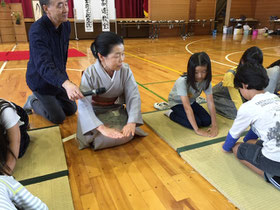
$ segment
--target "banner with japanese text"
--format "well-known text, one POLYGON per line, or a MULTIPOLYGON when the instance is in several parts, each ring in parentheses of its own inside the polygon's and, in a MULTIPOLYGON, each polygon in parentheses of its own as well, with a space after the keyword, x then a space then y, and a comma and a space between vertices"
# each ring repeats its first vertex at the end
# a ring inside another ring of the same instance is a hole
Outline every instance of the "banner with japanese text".
POLYGON ((110 24, 108 12, 108 0, 101 0, 101 17, 102 31, 110 31, 110 24))
MULTIPOLYGON (((85 0, 73 0, 74 4, 74 8, 76 11, 76 21, 79 22, 84 22, 85 18, 85 0)), ((101 21, 101 6, 102 0, 90 0, 91 14, 91 20, 94 20, 101 21)), ((111 21, 116 19, 116 13, 115 4, 115 0, 107 0, 108 10, 108 17, 111 21)))
POLYGON ((93 26, 92 13, 91 4, 91 0, 84 0, 84 18, 85 32, 93 32, 94 30, 93 26))

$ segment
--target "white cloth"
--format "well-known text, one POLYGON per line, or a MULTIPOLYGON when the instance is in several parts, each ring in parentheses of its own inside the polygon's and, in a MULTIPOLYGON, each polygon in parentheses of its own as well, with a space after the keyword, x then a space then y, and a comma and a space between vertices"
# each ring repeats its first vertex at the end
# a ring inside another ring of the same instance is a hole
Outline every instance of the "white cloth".
POLYGON ((17 181, 11 176, 0 175, 0 209, 10 210, 14 210, 18 209, 15 206, 15 205, 21 209, 30 210, 48 210, 48 206, 44 203, 38 198, 33 195, 24 187, 17 181))
MULTIPOLYGON (((126 104, 127 118, 125 123, 134 123, 138 126, 142 125, 143 123, 141 112, 141 104, 140 95, 138 89, 137 84, 129 67, 128 64, 123 64, 120 70, 115 71, 112 79, 103 68, 98 60, 95 64, 88 67, 84 72, 81 80, 80 89, 83 91, 87 91, 103 87, 105 87, 106 91, 105 93, 101 94, 99 99, 106 101, 106 99, 112 99, 116 98, 115 104, 113 107, 112 111, 108 110, 108 107, 98 106, 92 105, 92 96, 88 96, 78 101, 78 119, 77 138, 80 143, 80 149, 89 146, 100 133, 95 129, 104 123, 99 119, 96 115, 97 110, 100 113, 109 111, 112 114, 119 115, 120 111, 118 107, 122 106, 122 104, 126 104)), ((124 142, 128 141, 126 137, 124 142)), ((113 143, 116 140, 112 139, 113 143)), ((122 142, 121 140, 118 142, 122 142)))
POLYGON ((262 151, 263 155, 269 159, 275 161, 280 162, 280 98, 274 94, 268 92, 264 92, 266 93, 256 95, 250 100, 241 105, 240 109, 238 111, 237 116, 230 131, 231 136, 235 139, 240 137, 242 132, 246 130, 250 126, 255 133, 263 142, 264 140, 262 151))
POLYGON ((187 76, 181 76, 181 77, 177 79, 168 97, 169 106, 172 107, 179 104, 182 104, 181 97, 182 96, 188 96, 191 104, 194 102, 195 102, 196 98, 200 96, 200 95, 203 90, 205 94, 208 95, 212 94, 212 87, 211 82, 206 90, 206 81, 198 82, 196 84, 197 90, 193 89, 191 86, 187 88, 187 76))
POLYGON ((19 122, 20 118, 15 109, 11 108, 12 107, 8 107, 4 109, 0 117, 0 122, 3 126, 5 129, 9 129, 15 125, 19 122))

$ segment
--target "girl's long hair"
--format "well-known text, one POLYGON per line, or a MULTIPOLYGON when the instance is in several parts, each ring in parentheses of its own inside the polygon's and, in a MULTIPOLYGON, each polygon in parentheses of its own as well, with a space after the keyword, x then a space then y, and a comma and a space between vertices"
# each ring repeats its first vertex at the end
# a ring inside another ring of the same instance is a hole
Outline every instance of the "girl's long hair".
POLYGON ((248 62, 253 63, 261 64, 262 66, 263 62, 263 54, 262 52, 258 47, 254 46, 249 48, 248 48, 243 54, 240 60, 239 65, 241 65, 248 62))
POLYGON ((205 79, 206 81, 206 89, 208 88, 210 84, 212 79, 211 62, 209 56, 204 52, 200 52, 198 53, 194 53, 190 58, 188 62, 187 72, 183 74, 183 76, 187 76, 187 87, 191 86, 194 90, 197 90, 195 79, 195 70, 197 66, 206 66, 207 70, 207 74, 205 79))
MULTIPOLYGON (((8 154, 11 153, 14 158, 16 158, 12 151, 10 149, 9 145, 9 141, 5 127, 0 123, 0 174, 2 175, 6 174, 7 175, 11 175, 11 170, 6 163, 8 154)), ((4 109, 9 107, 15 109, 10 103, 2 99, 0 99, 0 117, 2 114, 4 109)))

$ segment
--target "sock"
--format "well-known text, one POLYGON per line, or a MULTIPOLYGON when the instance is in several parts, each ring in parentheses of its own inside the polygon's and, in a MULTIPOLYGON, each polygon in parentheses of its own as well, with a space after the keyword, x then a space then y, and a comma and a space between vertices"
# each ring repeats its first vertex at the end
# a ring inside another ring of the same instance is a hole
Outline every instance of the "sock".
POLYGON ((167 115, 165 116, 170 117, 170 115, 173 111, 174 110, 169 110, 165 112, 164 115, 167 115))

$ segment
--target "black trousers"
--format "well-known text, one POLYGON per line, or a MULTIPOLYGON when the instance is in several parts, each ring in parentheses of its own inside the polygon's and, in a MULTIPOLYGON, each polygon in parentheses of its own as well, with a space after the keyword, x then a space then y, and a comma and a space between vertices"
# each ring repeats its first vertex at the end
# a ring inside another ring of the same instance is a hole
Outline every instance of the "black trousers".
MULTIPOLYGON (((207 111, 200 105, 196 102, 194 102, 191 104, 191 108, 193 109, 194 116, 198 127, 206 127, 211 125, 211 118, 207 111)), ((170 115, 170 119, 175 122, 183 126, 188 128, 193 129, 193 128, 187 117, 183 104, 179 104, 171 108, 173 111, 170 115)))
POLYGON ((73 115, 76 112, 77 108, 76 102, 69 99, 67 94, 65 90, 63 89, 59 89, 59 92, 55 95, 47 95, 41 94, 35 91, 33 93, 37 98, 39 100, 34 100, 31 105, 35 113, 39 114, 53 123, 57 124, 61 124, 65 119, 66 115, 67 116, 73 115))

